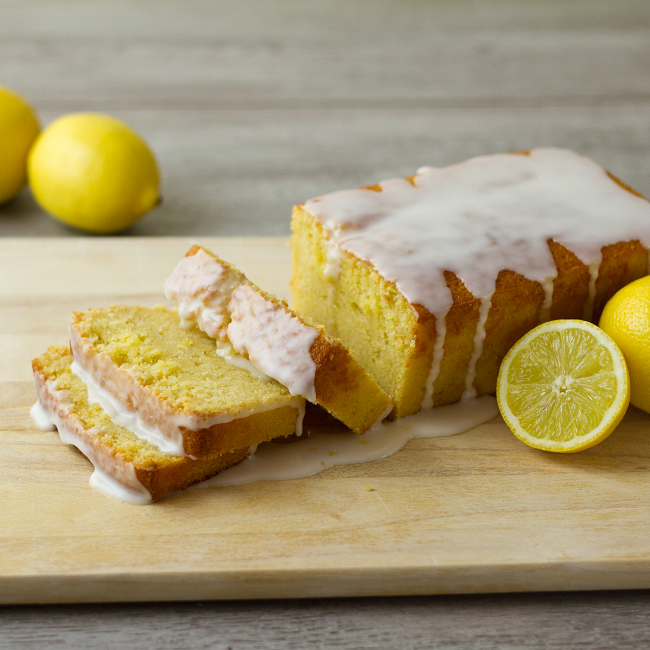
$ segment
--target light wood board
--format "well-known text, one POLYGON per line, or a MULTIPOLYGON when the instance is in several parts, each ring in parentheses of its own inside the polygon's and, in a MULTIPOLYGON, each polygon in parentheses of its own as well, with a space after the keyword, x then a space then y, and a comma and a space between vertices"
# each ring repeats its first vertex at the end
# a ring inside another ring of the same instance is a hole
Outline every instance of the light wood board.
POLYGON ((0 486, 0 603, 266 598, 628 588, 650 588, 650 416, 632 408, 614 435, 597 447, 576 455, 553 455, 529 449, 515 439, 499 418, 470 432, 455 437, 415 441, 391 458, 363 465, 334 468, 310 479, 188 491, 143 508, 111 501, 87 486, 92 467, 78 452, 62 444, 55 433, 35 429, 27 412, 35 399, 29 361, 51 344, 65 344, 70 311, 119 302, 153 305, 164 301, 161 283, 192 243, 203 243, 243 268, 255 282, 285 298, 289 295, 290 255, 284 239, 72 239, 0 240, 0 486))

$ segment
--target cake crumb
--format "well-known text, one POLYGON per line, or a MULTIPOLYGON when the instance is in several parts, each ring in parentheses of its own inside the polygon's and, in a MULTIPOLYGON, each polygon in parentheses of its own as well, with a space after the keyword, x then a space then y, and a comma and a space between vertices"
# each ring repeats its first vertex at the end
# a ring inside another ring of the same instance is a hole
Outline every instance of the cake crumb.
POLYGON ((369 443, 369 440, 365 439, 362 439, 360 442, 360 444, 364 445, 369 443))
POLYGON ((335 456, 337 453, 337 451, 333 450, 331 450, 328 452, 330 456, 335 456))
POLYGON ((368 492, 374 491, 374 490, 371 484, 369 484, 364 487, 365 491, 368 492))

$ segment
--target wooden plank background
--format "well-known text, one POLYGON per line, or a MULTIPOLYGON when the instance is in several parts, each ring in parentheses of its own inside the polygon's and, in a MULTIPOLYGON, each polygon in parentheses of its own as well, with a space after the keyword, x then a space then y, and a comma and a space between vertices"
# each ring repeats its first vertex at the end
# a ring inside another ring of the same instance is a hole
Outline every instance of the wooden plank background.
MULTIPOLYGON (((650 8, 648 0, 402 0, 134 1, 65 0, 2 0, 0 7, 0 82, 27 95, 46 124, 63 113, 81 110, 104 110, 128 121, 150 141, 161 163, 165 204, 130 230, 129 235, 287 235, 290 205, 320 193, 410 173, 421 164, 444 165, 478 154, 550 144, 573 148, 594 157, 643 193, 650 194, 650 8)), ((646 592, 611 593, 223 604, 0 609, 0 648, 89 647, 342 648, 493 648, 644 647, 650 638, 650 595, 646 592)), ((0 236, 79 236, 41 213, 27 191, 0 210, 0 236)), ((2 310, 0 327, 12 316, 2 310)))
MULTIPOLYGON (((0 8, 0 82, 20 91, 33 102, 46 124, 64 112, 102 110, 125 120, 144 135, 160 158, 165 203, 129 231, 130 235, 288 235, 291 205, 322 193, 413 173, 421 165, 446 165, 476 155, 548 145, 568 147, 592 156, 642 193, 650 194, 650 4, 645 0, 589 0, 520 2, 516 0, 370 0, 187 2, 71 0, 4 0, 0 8)), ((4 235, 74 236, 75 232, 43 215, 27 193, 1 211, 0 232, 4 235)))

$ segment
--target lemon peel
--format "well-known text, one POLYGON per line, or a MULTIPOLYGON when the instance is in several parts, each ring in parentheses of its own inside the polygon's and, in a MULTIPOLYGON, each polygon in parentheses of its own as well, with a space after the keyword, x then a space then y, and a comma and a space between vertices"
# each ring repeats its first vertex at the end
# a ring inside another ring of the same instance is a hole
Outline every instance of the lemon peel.
POLYGON ((27 160, 29 151, 40 130, 39 122, 34 110, 24 98, 8 88, 0 86, 0 205, 17 195, 27 182, 27 160))
POLYGON ((630 397, 630 380, 624 357, 614 341, 602 330, 589 322, 577 320, 558 320, 545 323, 533 329, 520 339, 507 354, 501 366, 497 382, 497 399, 500 411, 507 425, 518 438, 529 446, 542 450, 567 453, 580 451, 596 445, 612 433, 626 412, 630 397))
POLYGON ((159 171, 154 155, 139 135, 122 122, 110 116, 97 113, 74 113, 59 118, 41 133, 30 152, 28 163, 30 185, 37 202, 51 215, 69 225, 92 233, 105 234, 118 232, 130 226, 159 203, 159 171))
POLYGON ((617 344, 625 357, 630 374, 631 396, 630 400, 633 405, 650 413, 650 275, 631 283, 619 290, 607 303, 602 313, 599 325, 617 344))

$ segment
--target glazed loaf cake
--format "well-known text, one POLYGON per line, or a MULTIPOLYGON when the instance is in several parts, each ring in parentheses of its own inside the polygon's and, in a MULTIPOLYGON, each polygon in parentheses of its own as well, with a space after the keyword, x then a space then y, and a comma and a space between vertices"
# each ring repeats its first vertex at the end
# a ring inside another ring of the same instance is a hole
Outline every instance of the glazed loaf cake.
POLYGON ((200 329, 216 339, 217 351, 230 362, 279 381, 294 395, 300 395, 328 410, 331 414, 357 433, 362 433, 385 418, 392 409, 391 400, 366 370, 359 364, 340 340, 327 334, 322 326, 309 321, 292 311, 286 303, 268 294, 252 283, 239 270, 202 247, 193 246, 164 284, 167 298, 179 301, 179 316, 198 325, 200 329))
POLYGON ((527 331, 546 319, 583 318, 597 322, 606 301, 622 286, 648 273, 648 247, 650 243, 650 203, 589 159, 562 149, 540 149, 529 152, 481 157, 443 169, 423 168, 412 178, 387 180, 374 186, 331 193, 295 207, 292 220, 293 287, 294 309, 324 324, 329 333, 340 338, 395 402, 393 417, 402 417, 420 410, 495 391, 499 365, 510 347, 527 331))

